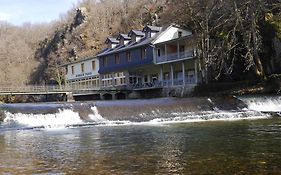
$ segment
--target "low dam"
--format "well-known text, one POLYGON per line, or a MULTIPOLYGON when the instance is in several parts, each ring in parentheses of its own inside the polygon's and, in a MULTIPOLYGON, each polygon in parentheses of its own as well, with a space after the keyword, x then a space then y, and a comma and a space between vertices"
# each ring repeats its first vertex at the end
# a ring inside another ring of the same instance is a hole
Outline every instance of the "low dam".
POLYGON ((281 101, 279 96, 246 96, 241 97, 223 97, 177 98, 165 98, 146 100, 128 100, 57 103, 0 104, 0 174, 145 174, 244 174, 248 175, 255 174, 279 174, 281 170, 280 166, 281 156, 281 128, 280 107, 281 101))

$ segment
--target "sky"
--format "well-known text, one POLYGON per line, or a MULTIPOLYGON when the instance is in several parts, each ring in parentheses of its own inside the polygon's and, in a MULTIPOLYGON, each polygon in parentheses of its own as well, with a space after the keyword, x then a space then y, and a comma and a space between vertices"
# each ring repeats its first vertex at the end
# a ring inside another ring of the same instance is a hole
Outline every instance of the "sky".
POLYGON ((54 20, 59 19, 60 14, 64 14, 69 10, 76 4, 77 4, 78 0, 0 0, 0 21, 6 21, 15 25, 21 25, 28 22, 33 24, 36 23, 43 23, 50 22, 54 20))

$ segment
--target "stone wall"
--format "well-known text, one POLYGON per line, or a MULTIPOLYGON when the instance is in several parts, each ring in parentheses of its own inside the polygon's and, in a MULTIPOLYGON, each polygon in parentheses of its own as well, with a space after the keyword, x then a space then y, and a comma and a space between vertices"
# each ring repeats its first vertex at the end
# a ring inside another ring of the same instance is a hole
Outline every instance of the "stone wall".
POLYGON ((196 85, 185 85, 187 86, 183 86, 167 87, 163 88, 162 92, 162 96, 165 97, 186 97, 192 95, 192 94, 194 91, 194 89, 196 85))

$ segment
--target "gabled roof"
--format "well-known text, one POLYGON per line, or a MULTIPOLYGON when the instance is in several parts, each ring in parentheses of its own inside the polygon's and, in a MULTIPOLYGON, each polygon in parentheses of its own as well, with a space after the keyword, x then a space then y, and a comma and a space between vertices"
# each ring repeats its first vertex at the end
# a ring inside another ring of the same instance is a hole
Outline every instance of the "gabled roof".
POLYGON ((94 59, 97 59, 97 56, 92 56, 94 57, 88 57, 73 61, 60 65, 60 67, 64 67, 70 65, 82 62, 94 59))
MULTIPOLYGON (((130 41, 128 44, 124 45, 119 45, 116 47, 115 48, 106 50, 97 55, 98 57, 113 54, 120 52, 125 51, 136 48, 141 47, 147 45, 153 44, 157 39, 163 35, 172 27, 176 27, 181 29, 186 30, 177 25, 173 24, 172 25, 164 27, 151 26, 147 26, 142 30, 145 32, 147 30, 155 31, 156 33, 153 37, 147 38, 149 37, 142 37, 139 41, 135 42, 136 41, 130 41)), ((119 34, 118 38, 119 37, 126 37, 126 36, 130 38, 130 36, 133 34, 131 33, 135 33, 139 35, 144 36, 144 34, 142 31, 136 30, 131 30, 128 35, 124 34, 119 34)))
POLYGON ((119 45, 115 48, 110 50, 110 51, 105 52, 101 52, 101 53, 97 55, 97 57, 104 56, 117 53, 120 52, 132 49, 140 47, 151 44, 151 43, 154 39, 158 37, 158 35, 162 32, 160 32, 158 33, 152 37, 151 38, 143 37, 140 41, 136 42, 132 42, 132 41, 130 42, 126 45, 119 45))
POLYGON ((158 32, 162 30, 162 27, 154 26, 152 26, 148 25, 144 27, 143 32, 145 32, 149 30, 151 31, 158 32))
POLYGON ((132 30, 128 33, 128 37, 129 35, 130 37, 134 34, 137 36, 143 36, 146 34, 139 30, 132 30))
MULTIPOLYGON (((150 42, 153 44, 155 44, 155 41, 161 37, 173 27, 186 31, 191 33, 192 36, 192 31, 186 29, 181 27, 181 26, 175 24, 171 24, 171 25, 165 28, 161 28, 163 29, 160 33, 159 31, 159 35, 156 37, 155 37, 153 41, 150 42)), ((189 36, 183 36, 183 38, 187 37, 191 37, 189 36)))
POLYGON ((117 38, 115 39, 120 40, 122 38, 125 40, 131 40, 131 36, 130 38, 127 34, 119 34, 117 38))
POLYGON ((107 45, 109 42, 112 43, 118 44, 119 42, 116 38, 110 37, 108 37, 105 42, 107 45))

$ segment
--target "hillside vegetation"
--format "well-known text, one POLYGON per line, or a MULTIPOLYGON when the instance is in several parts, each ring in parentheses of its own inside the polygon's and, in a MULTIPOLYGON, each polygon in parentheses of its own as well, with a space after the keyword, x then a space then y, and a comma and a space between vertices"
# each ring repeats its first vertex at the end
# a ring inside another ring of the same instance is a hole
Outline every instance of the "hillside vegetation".
POLYGON ((198 56, 201 60, 200 68, 204 74, 204 82, 215 81, 232 81, 248 79, 264 79, 273 74, 281 74, 281 46, 280 42, 281 30, 280 0, 246 0, 240 1, 220 0, 117 0, 81 0, 76 9, 72 9, 59 20, 47 25, 25 25, 21 27, 16 27, 6 23, 0 23, 0 57, 1 65, 0 84, 44 84, 52 82, 63 83, 63 70, 58 66, 64 63, 93 56, 105 47, 104 41, 107 37, 116 35, 120 32, 127 32, 132 29, 142 29, 146 24, 166 26, 172 23, 176 23, 193 31, 197 38, 198 56))

